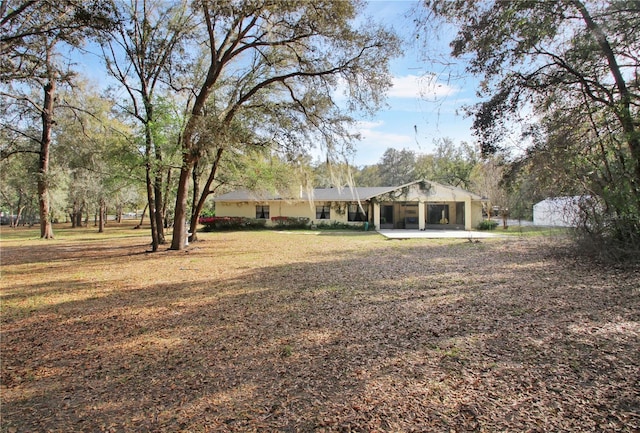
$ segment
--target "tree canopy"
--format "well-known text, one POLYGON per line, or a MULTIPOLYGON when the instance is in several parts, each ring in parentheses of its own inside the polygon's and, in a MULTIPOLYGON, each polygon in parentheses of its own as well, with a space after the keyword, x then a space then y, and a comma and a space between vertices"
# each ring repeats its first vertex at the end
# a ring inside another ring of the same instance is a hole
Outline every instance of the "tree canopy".
POLYGON ((589 212, 585 209, 585 231, 597 237, 613 239, 637 249, 640 244, 640 144, 639 118, 640 98, 638 72, 640 45, 640 6, 634 1, 585 2, 578 0, 566 0, 550 2, 456 1, 434 0, 424 2, 432 18, 442 18, 456 25, 458 33, 451 43, 451 55, 469 60, 467 71, 482 78, 482 85, 478 92, 483 101, 467 109, 475 117, 473 125, 485 155, 494 153, 503 148, 507 129, 515 124, 523 127, 523 136, 531 145, 525 159, 533 165, 531 169, 544 171, 558 184, 597 203, 589 212), (549 171, 551 157, 562 162, 549 171))

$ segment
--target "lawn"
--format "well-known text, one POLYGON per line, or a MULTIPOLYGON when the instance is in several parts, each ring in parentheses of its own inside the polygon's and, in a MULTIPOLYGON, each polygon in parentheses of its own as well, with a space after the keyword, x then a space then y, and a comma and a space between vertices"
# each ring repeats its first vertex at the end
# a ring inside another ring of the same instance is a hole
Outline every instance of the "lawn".
POLYGON ((638 431, 640 427, 640 274, 639 268, 604 266, 569 254, 562 237, 521 236, 471 243, 462 239, 389 241, 374 233, 250 232, 204 233, 184 251, 148 253, 149 233, 111 224, 104 235, 89 229, 56 229, 57 240, 41 241, 34 230, 1 228, 1 399, 1 432, 371 432, 638 431))

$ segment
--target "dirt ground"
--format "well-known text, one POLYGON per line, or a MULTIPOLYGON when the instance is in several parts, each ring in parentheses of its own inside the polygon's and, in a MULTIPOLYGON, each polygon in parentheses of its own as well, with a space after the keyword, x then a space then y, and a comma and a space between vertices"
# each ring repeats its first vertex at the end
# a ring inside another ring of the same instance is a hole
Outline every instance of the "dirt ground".
POLYGON ((565 242, 560 238, 517 237, 471 243, 463 239, 390 241, 371 233, 245 232, 204 234, 186 250, 148 253, 148 237, 124 232, 104 238, 88 231, 85 235, 46 241, 1 235, 1 432, 453 432, 638 432, 640 428, 640 273, 638 268, 600 265, 567 253, 565 242))

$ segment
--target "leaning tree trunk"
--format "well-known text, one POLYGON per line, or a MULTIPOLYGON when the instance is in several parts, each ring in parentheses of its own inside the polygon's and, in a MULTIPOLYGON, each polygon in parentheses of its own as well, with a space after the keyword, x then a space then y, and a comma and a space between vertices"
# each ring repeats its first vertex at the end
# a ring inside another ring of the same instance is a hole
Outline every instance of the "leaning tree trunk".
POLYGON ((49 172, 50 148, 52 137, 53 115, 55 87, 55 82, 51 81, 44 86, 44 103, 41 116, 42 120, 42 135, 40 144, 39 161, 39 174, 37 183, 39 207, 40 219, 40 236, 44 239, 50 239, 54 238, 50 214, 49 187, 49 182, 48 178, 49 172))
MULTIPOLYGON (((211 186, 215 178, 224 149, 221 146, 218 150, 212 167, 199 199, 196 202, 196 198, 194 195, 194 203, 196 203, 193 210, 190 225, 190 230, 192 234, 190 241, 197 241, 197 228, 198 220, 207 198, 211 193, 211 186)), ((194 193, 196 189, 194 186, 194 193)))

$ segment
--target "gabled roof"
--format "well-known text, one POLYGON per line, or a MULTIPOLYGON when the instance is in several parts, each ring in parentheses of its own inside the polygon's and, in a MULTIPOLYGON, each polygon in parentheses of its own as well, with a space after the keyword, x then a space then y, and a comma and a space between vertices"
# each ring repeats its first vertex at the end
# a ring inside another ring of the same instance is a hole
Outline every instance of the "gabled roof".
MULTIPOLYGON (((400 186, 372 187, 319 188, 312 190, 310 198, 308 192, 301 190, 299 197, 288 197, 267 192, 240 190, 224 194, 214 198, 215 202, 245 202, 249 201, 302 200, 307 201, 311 200, 326 201, 346 201, 369 200, 375 197, 395 191, 400 189, 408 187, 422 181, 415 181, 400 186)), ((462 194, 470 195, 472 200, 483 200, 480 196, 459 188, 440 184, 432 181, 428 181, 430 184, 462 194)))

